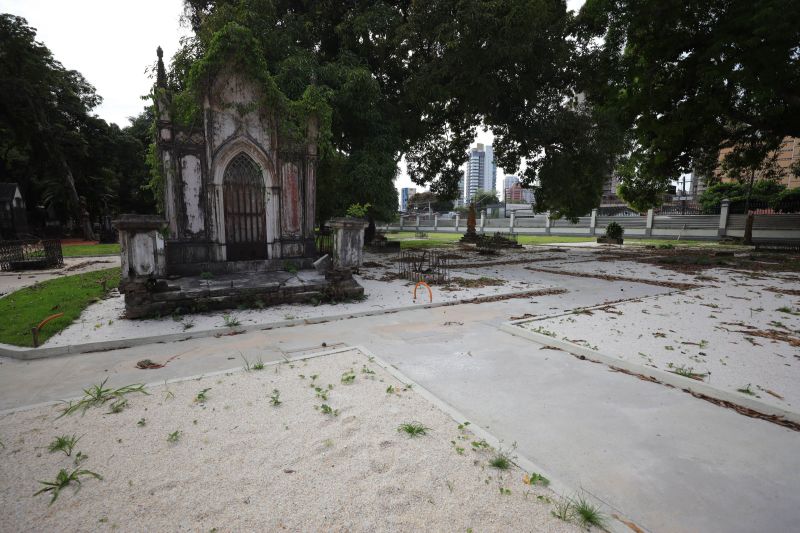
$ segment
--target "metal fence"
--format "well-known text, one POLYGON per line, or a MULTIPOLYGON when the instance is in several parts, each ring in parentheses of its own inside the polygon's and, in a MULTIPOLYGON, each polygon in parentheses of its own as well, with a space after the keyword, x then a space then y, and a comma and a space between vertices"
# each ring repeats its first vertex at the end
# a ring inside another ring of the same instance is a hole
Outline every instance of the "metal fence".
POLYGON ((0 241, 0 270, 5 271, 30 270, 38 269, 55 268, 63 266, 63 254, 60 240, 52 239, 42 239, 44 240, 0 241))
POLYGON ((327 254, 331 256, 333 255, 333 236, 332 231, 326 228, 317 231, 315 235, 315 244, 318 256, 323 256, 327 254))

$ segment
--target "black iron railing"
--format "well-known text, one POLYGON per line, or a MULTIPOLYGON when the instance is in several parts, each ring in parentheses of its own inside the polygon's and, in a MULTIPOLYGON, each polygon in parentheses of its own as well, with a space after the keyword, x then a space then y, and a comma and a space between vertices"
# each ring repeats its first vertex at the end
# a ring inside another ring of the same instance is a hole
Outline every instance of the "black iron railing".
POLYGON ((30 270, 36 269, 55 268, 63 266, 63 254, 60 240, 52 239, 44 239, 40 240, 0 241, 0 270, 5 271, 30 270))

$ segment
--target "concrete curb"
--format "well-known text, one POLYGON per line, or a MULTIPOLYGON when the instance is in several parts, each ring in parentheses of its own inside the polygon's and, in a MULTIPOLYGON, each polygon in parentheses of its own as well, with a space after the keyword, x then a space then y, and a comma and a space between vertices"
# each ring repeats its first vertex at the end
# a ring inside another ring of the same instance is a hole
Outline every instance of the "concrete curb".
POLYGON ((466 298, 449 301, 373 310, 362 311, 299 319, 286 320, 228 328, 226 327, 188 332, 183 332, 141 337, 59 346, 32 348, 19 347, 0 343, 0 356, 23 360, 30 360, 68 355, 123 349, 151 344, 183 341, 208 337, 234 335, 256 331, 266 331, 278 328, 317 324, 362 317, 390 314, 401 312, 491 301, 499 297, 520 297, 543 290, 560 288, 551 286, 533 289, 466 298))
POLYGON ((545 345, 561 349, 573 355, 601 362, 607 366, 614 367, 655 379, 664 384, 672 386, 679 390, 701 394, 714 399, 730 403, 769 416, 780 418, 796 424, 800 424, 800 412, 792 411, 755 399, 740 396, 730 391, 675 374, 604 354, 596 350, 567 341, 539 333, 520 327, 521 323, 534 322, 538 320, 523 320, 502 323, 499 330, 545 345))

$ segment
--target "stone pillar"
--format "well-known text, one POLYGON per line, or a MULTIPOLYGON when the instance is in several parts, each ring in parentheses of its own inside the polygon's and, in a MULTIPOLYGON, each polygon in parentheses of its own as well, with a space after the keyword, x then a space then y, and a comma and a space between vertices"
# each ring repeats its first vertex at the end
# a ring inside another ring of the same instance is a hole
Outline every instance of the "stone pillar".
POLYGON ((152 300, 151 293, 161 284, 165 284, 164 279, 167 275, 165 245, 162 232, 167 230, 167 222, 158 216, 126 214, 113 222, 119 233, 121 262, 121 277, 119 289, 125 296, 125 315, 129 318, 140 318, 160 311, 159 305, 152 300))
POLYGON ((548 235, 551 233, 551 224, 550 213, 548 210, 545 214, 545 234, 548 235))
POLYGON ((486 213, 485 209, 481 210, 480 223, 479 228, 480 226, 481 233, 484 233, 485 229, 484 230, 485 226, 486 213))
POLYGON ((511 234, 514 234, 515 224, 515 213, 513 210, 510 215, 510 219, 509 228, 511 234))
POLYGON ((455 221, 455 232, 459 232, 460 218, 460 214, 456 214, 455 221))
POLYGON ((438 213, 436 214, 434 214, 434 231, 437 231, 438 229, 438 213))
POLYGON ((404 225, 404 217, 401 213, 400 218, 400 229, 402 232, 404 225))
POLYGON ((161 232, 167 225, 166 221, 156 215, 146 215, 124 214, 113 223, 119 232, 121 261, 121 275, 122 285, 141 279, 162 278, 166 276, 166 258, 164 240, 161 232))
POLYGON ((416 215, 416 219, 415 226, 416 231, 419 231, 420 225, 420 216, 418 215, 416 215))
POLYGON ((364 231, 368 224, 365 220, 356 218, 335 218, 327 223, 333 232, 333 260, 334 268, 339 269, 358 269, 362 263, 363 259, 364 231))
POLYGON ((596 233, 597 219, 598 209, 594 208, 596 209, 592 209, 590 217, 590 224, 589 231, 590 235, 594 236, 596 233))
POLYGON ((655 209, 651 208, 647 210, 646 221, 645 236, 651 236, 654 223, 654 210, 655 209))
POLYGON ((720 218, 719 217, 718 236, 721 237, 725 237, 727 234, 727 227, 729 215, 730 205, 730 199, 723 199, 721 203, 720 218))

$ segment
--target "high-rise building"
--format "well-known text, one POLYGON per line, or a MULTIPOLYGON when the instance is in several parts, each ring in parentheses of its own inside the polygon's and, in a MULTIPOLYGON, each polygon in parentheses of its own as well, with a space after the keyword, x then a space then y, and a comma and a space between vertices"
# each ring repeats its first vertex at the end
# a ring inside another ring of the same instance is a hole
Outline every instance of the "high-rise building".
POLYGON ((400 212, 406 212, 408 208, 408 201, 416 192, 416 187, 405 187, 401 188, 400 201, 400 212))
POLYGON ((503 181, 503 186, 504 200, 508 203, 509 193, 509 189, 515 184, 520 182, 519 176, 514 175, 506 175, 503 181))
POLYGON ((494 162, 492 146, 478 143, 476 147, 471 149, 469 159, 463 181, 463 189, 462 191, 465 203, 469 203, 478 190, 485 190, 490 191, 495 190, 496 178, 496 166, 494 162))
POLYGON ((532 204, 534 201, 533 191, 529 189, 523 188, 521 183, 518 180, 505 190, 505 200, 506 204, 532 204))
MULTIPOLYGON (((769 154, 776 156, 776 160, 779 177, 778 182, 790 189, 800 187, 800 174, 793 173, 793 165, 797 164, 800 160, 800 138, 790 137, 785 137, 775 154, 769 154)), ((720 151, 718 159, 719 163, 716 173, 718 178, 723 182, 735 181, 722 173, 722 164, 723 160, 734 148, 725 148, 720 151)), ((756 179, 761 178, 761 172, 756 172, 756 179)))

